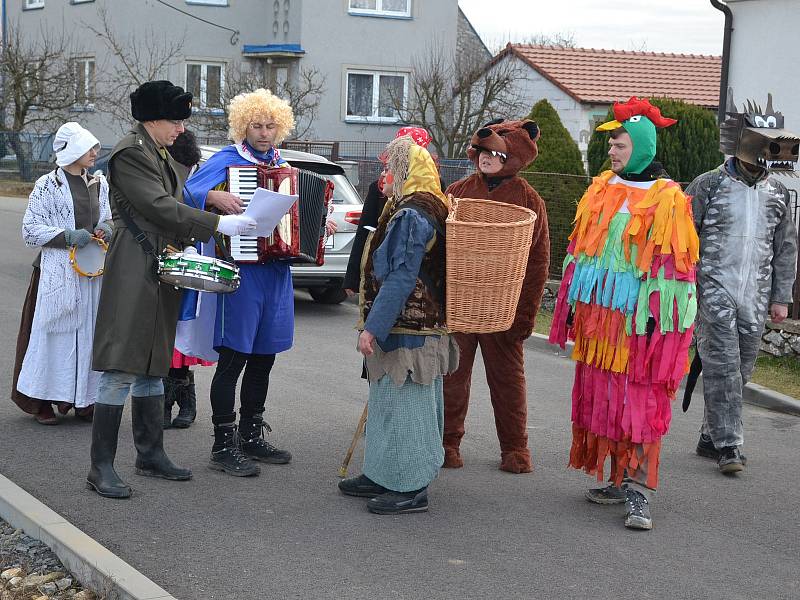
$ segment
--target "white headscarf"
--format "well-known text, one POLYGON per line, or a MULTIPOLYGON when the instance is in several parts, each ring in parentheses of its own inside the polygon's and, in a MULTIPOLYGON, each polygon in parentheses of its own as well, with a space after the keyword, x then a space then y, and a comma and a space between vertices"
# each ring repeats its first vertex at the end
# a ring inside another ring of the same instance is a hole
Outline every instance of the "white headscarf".
POLYGON ((56 162, 58 166, 63 167, 73 163, 95 146, 100 146, 99 142, 93 134, 76 122, 67 122, 57 130, 53 143, 53 149, 56 154, 56 162))

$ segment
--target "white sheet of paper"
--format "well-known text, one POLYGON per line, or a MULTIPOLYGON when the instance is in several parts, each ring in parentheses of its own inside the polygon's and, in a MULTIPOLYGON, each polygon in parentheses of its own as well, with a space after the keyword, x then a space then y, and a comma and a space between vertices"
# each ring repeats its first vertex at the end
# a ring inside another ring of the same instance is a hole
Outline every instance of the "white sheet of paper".
POLYGON ((261 188, 257 188, 244 213, 245 215, 254 219, 258 224, 255 231, 246 233, 246 235, 264 237, 269 236, 273 231, 281 219, 298 199, 298 195, 286 195, 261 188))

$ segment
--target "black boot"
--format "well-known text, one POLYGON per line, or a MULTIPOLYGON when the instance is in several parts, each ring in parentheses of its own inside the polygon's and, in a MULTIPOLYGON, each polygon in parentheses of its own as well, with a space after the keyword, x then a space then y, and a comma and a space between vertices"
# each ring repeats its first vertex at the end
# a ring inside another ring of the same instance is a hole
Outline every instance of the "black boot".
POLYGON ((116 453, 119 429, 124 406, 111 405, 96 403, 94 407, 94 415, 92 429, 91 460, 91 468, 87 478, 87 487, 94 490, 101 496, 112 498, 128 498, 131 494, 131 489, 117 474, 113 465, 116 453))
POLYGON ((241 439, 242 451, 252 459, 271 464, 286 464, 290 462, 292 457, 290 452, 278 449, 273 446, 264 439, 264 431, 271 432, 271 429, 268 424, 264 422, 261 414, 257 414, 250 417, 240 416, 239 434, 241 439))
POLYGON ((172 408, 175 403, 179 402, 178 398, 181 392, 184 381, 176 378, 167 376, 167 377, 162 378, 164 389, 164 413, 163 428, 166 429, 172 427, 172 408))
POLYGON ((213 470, 222 471, 231 475, 240 477, 255 476, 260 473, 260 467, 249 458, 240 448, 235 423, 230 421, 229 423, 215 424, 214 429, 215 442, 212 449, 209 466, 213 470))
POLYGON ((158 477, 170 480, 188 480, 192 478, 191 470, 178 467, 172 463, 166 454, 163 447, 163 428, 162 424, 164 399, 163 395, 132 398, 132 418, 134 443, 137 450, 136 473, 145 476, 158 477))
POLYGON ((187 378, 182 384, 180 392, 176 397, 176 401, 179 407, 179 412, 175 419, 171 423, 172 427, 179 428, 187 428, 196 420, 196 399, 194 379, 194 374, 189 370, 187 378))

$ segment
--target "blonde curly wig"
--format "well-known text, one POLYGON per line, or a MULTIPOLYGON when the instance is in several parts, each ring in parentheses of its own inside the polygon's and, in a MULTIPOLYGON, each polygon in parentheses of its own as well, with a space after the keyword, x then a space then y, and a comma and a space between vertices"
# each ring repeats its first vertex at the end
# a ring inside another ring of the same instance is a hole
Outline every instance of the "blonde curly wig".
POLYGON ((293 113, 290 105, 284 100, 276 96, 269 90, 261 88, 252 92, 239 94, 232 99, 228 107, 229 137, 236 143, 241 143, 246 137, 247 126, 250 122, 262 120, 274 120, 277 126, 277 131, 274 143, 277 146, 286 138, 295 125, 293 113))

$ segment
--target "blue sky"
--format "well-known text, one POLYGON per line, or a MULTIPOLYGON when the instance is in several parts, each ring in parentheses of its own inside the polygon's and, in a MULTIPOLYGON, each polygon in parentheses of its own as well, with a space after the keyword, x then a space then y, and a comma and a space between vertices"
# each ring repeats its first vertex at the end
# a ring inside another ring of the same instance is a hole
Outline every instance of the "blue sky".
POLYGON ((578 47, 721 55, 724 15, 713 7, 708 0, 459 0, 459 4, 486 44, 494 50, 508 41, 520 42, 534 34, 567 34, 572 36, 578 47))

